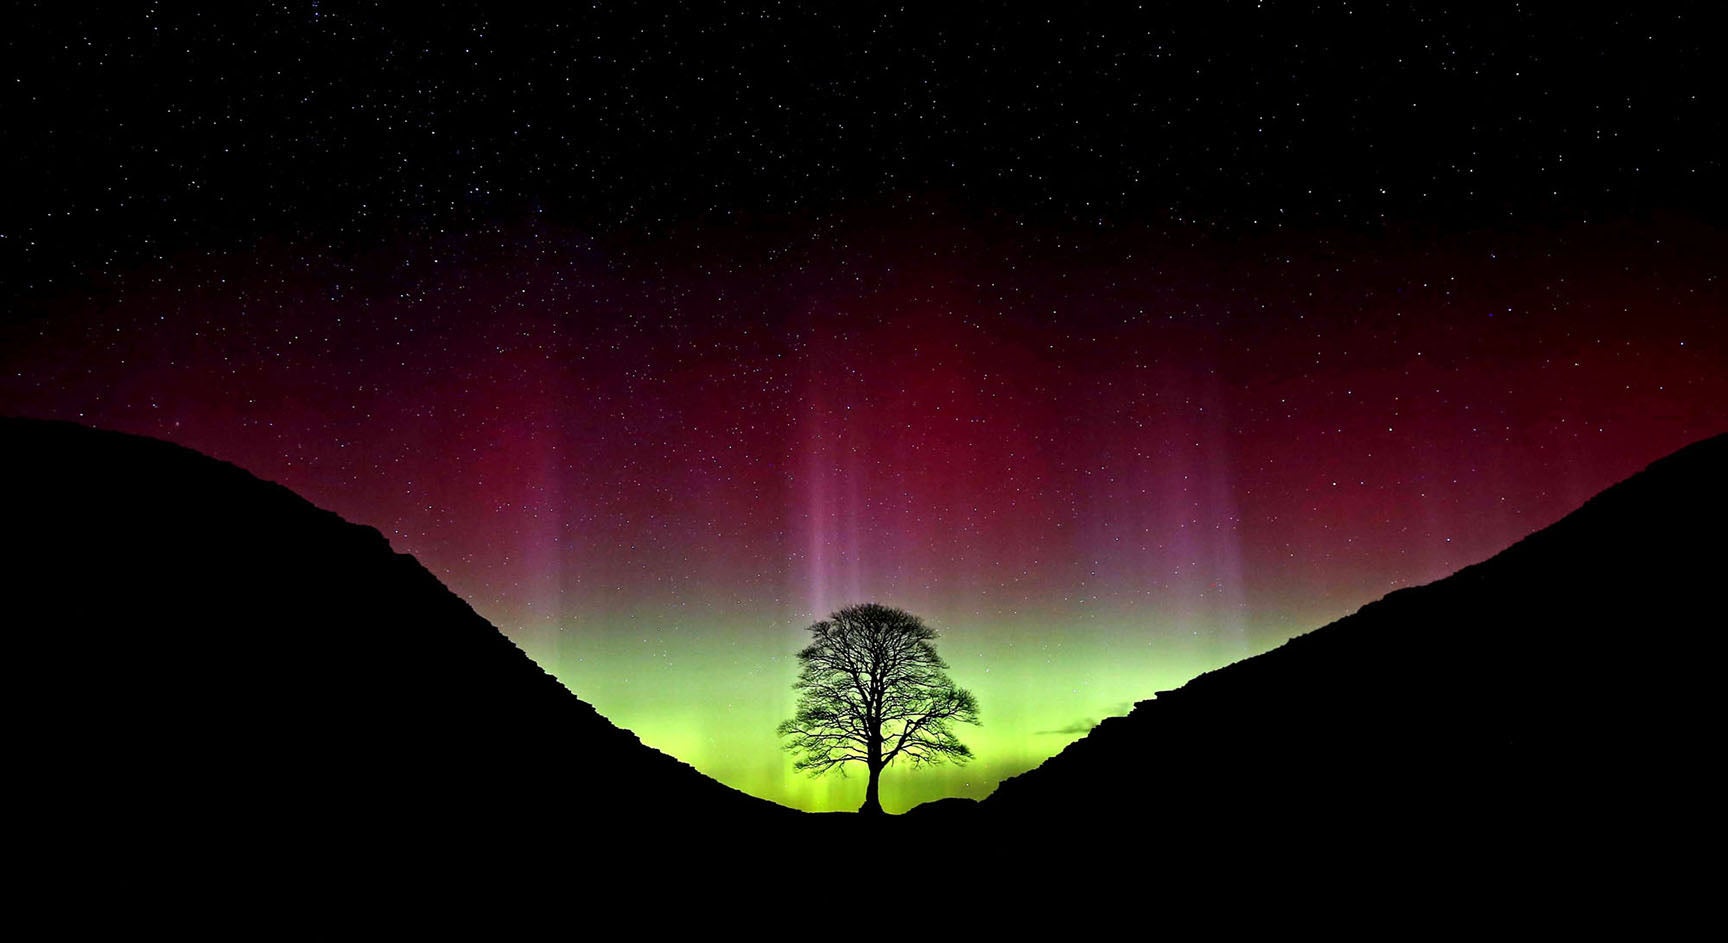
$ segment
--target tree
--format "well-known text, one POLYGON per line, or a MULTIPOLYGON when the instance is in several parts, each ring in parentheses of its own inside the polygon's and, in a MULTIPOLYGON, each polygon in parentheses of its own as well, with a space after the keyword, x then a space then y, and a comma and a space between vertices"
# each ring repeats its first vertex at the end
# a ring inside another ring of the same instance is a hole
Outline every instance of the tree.
POLYGON ((808 628, 814 640, 797 655, 803 667, 794 687, 800 694, 795 716, 779 725, 778 735, 789 738, 782 746, 797 757, 795 767, 817 776, 855 761, 866 765, 869 781, 861 813, 880 814, 879 783, 880 771, 901 757, 916 766, 951 761, 963 765, 973 754, 951 731, 951 722, 979 724, 977 701, 971 693, 955 686, 945 673, 947 666, 930 643, 938 634, 916 617, 898 609, 869 603, 844 608, 808 628))

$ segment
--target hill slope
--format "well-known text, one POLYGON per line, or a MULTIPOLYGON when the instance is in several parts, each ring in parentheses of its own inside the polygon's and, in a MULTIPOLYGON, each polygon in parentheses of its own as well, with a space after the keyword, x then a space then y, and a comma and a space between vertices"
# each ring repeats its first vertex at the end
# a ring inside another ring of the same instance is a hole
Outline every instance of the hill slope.
POLYGON ((1179 837, 1212 830, 1275 828, 1360 836, 1384 830, 1438 836, 1533 829, 1589 835, 1684 825, 1710 801, 1703 766, 1719 736, 1716 654, 1728 587, 1728 435, 1684 449, 1597 496, 1572 514, 1494 557, 1430 585, 1399 591, 1268 653, 1210 672, 1104 723, 1038 768, 1001 784, 982 808, 997 815, 1136 823, 1179 837))
POLYGON ((574 844, 622 841, 597 834, 587 821, 633 822, 632 840, 667 829, 737 828, 790 812, 724 787, 614 726, 546 673, 411 557, 395 553, 376 529, 352 524, 238 468, 167 443, 58 423, 0 419, 0 492, 6 504, 8 666, 15 735, 13 763, 42 813, 61 827, 110 842, 114 832, 198 844, 339 842, 347 849, 412 837, 440 846, 498 834, 574 844))

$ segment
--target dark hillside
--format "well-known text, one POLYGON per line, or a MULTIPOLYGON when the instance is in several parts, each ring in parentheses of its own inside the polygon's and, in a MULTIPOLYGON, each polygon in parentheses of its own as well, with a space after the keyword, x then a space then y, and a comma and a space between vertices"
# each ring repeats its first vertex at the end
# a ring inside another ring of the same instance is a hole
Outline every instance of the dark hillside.
POLYGON ((1213 671, 1105 723, 1039 768, 1005 782, 981 805, 992 814, 1145 828, 1164 838, 1205 840, 1222 832, 1285 831, 1392 841, 1418 836, 1449 841, 1534 834, 1568 836, 1580 842, 1685 834, 1716 801, 1705 772, 1720 736, 1718 639, 1728 620, 1728 436, 1717 436, 1665 458, 1495 557, 1430 585, 1402 590, 1265 654, 1213 671))
POLYGON ((501 837, 573 847, 630 843, 658 833, 735 829, 790 813, 714 782, 613 725, 561 685, 408 555, 396 554, 376 529, 352 524, 240 469, 167 443, 62 424, 0 419, 0 491, 5 501, 8 686, 13 704, 13 768, 24 778, 38 824, 105 844, 128 834, 185 847, 246 845, 251 861, 275 843, 365 849, 370 839, 447 848, 501 837))

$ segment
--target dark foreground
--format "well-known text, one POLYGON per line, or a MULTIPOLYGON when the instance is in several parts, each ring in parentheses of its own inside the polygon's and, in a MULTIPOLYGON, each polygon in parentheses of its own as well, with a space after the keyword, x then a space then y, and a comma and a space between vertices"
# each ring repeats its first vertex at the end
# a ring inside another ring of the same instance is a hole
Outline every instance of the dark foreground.
POLYGON ((432 915, 498 901, 629 914, 647 923, 773 915, 795 929, 837 909, 880 908, 909 920, 1032 931, 1016 920, 1139 914, 1142 927, 1184 913, 1220 926, 1392 915, 1411 928, 1509 909, 1531 925, 1622 922, 1649 929, 1695 908, 1709 871, 1692 864, 1719 840, 1715 637, 1722 623, 1728 438, 1709 440, 1663 461, 1493 559, 1429 586, 1401 592, 1267 654, 1206 675, 1112 720, 980 804, 950 801, 888 817, 800 814, 741 794, 638 742, 568 691, 377 531, 345 521, 241 470, 169 444, 54 423, 0 419, 0 492, 7 504, 13 859, 25 867, 25 899, 96 898, 103 917, 167 913, 184 920, 237 913, 303 916, 358 902, 432 915))

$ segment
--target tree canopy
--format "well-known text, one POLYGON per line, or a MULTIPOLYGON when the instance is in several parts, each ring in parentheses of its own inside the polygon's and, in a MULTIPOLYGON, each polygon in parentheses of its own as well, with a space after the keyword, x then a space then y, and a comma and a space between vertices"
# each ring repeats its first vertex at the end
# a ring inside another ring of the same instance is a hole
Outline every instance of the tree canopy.
POLYGON ((980 723, 976 697, 953 683, 944 672, 947 666, 931 644, 938 634, 909 612, 873 603, 846 607, 809 627, 813 641, 797 654, 803 668, 793 688, 800 693, 795 715, 777 727, 785 748, 796 756, 795 767, 819 775, 853 762, 864 763, 870 779, 861 812, 880 813, 879 782, 881 770, 898 759, 917 765, 947 761, 966 763, 973 755, 951 730, 954 723, 980 723))

